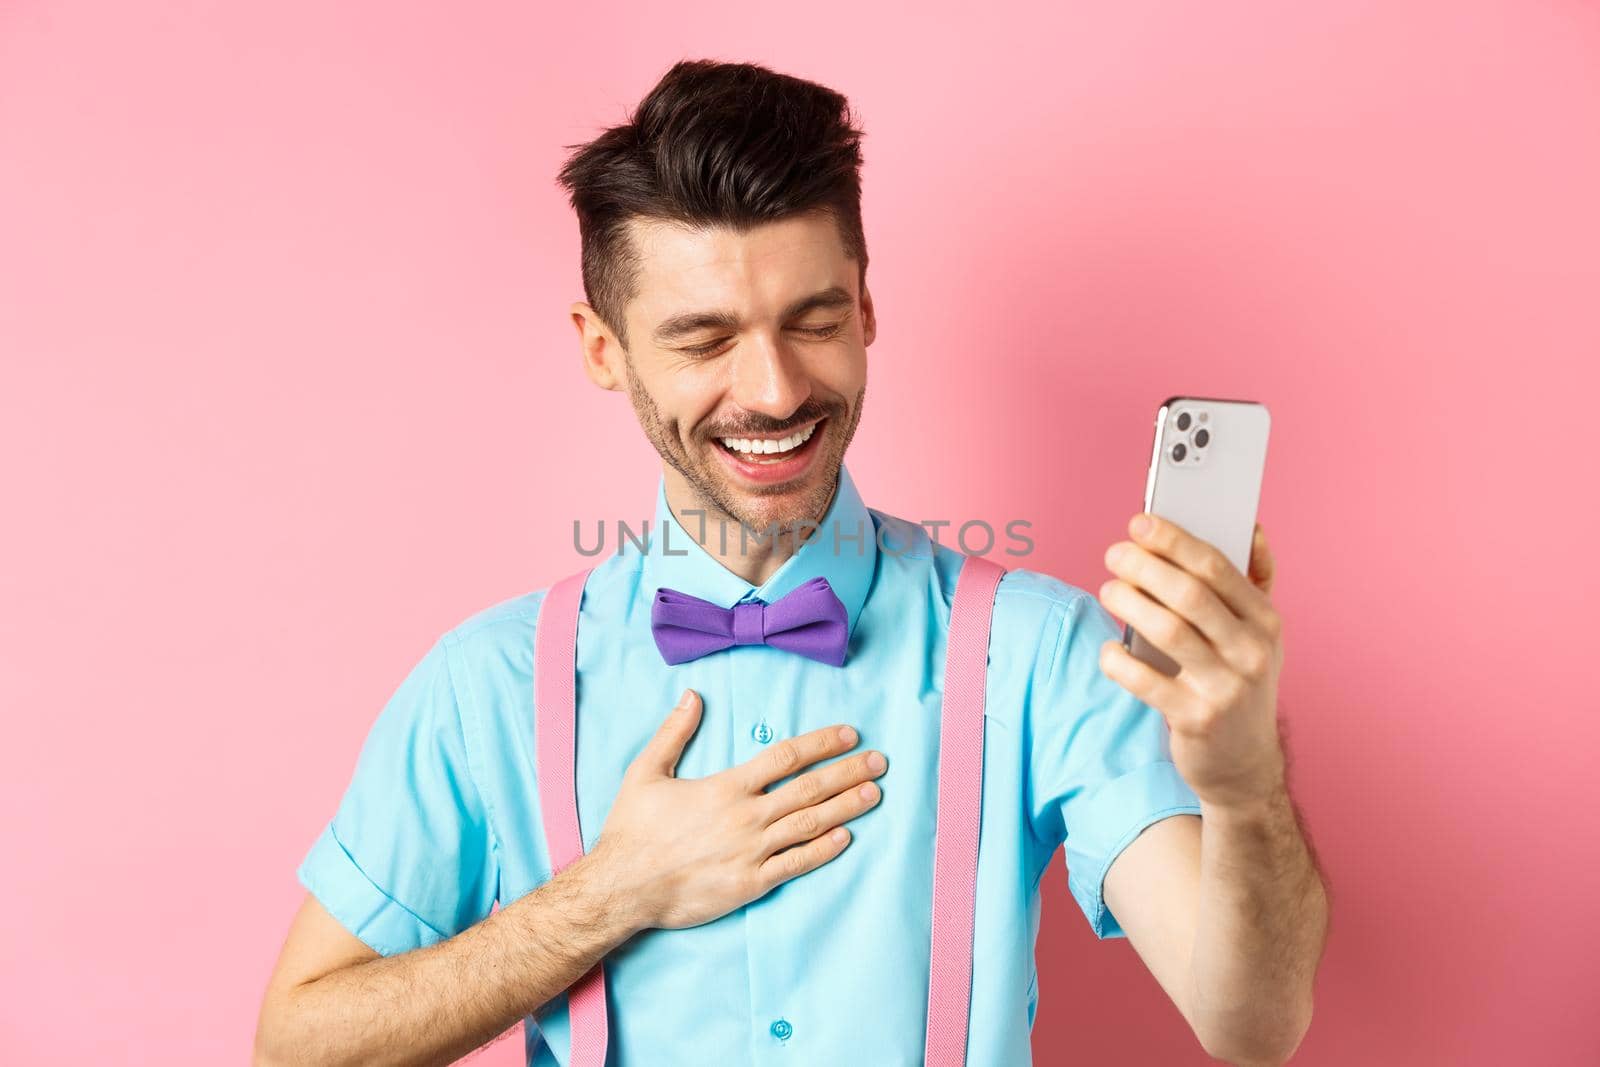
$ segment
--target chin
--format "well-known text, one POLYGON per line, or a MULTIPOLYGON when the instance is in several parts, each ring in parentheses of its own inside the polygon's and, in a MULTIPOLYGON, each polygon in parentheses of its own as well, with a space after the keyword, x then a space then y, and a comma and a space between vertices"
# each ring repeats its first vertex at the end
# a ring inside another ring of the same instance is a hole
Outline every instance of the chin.
POLYGON ((732 517, 756 529, 764 529, 777 522, 780 529, 788 529, 805 522, 820 523, 838 476, 839 465, 817 464, 814 469, 795 479, 778 485, 753 487, 719 472, 716 481, 723 498, 733 506, 732 517))

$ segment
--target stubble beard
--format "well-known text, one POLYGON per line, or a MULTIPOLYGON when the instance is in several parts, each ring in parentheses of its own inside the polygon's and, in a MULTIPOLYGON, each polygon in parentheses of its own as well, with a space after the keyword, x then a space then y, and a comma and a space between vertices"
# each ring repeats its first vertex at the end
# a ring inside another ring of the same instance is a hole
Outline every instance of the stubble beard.
MULTIPOLYGON (((844 455, 859 423, 864 403, 865 384, 846 413, 840 405, 825 405, 816 413, 826 418, 824 452, 815 463, 824 476, 804 490, 795 504, 778 511, 748 507, 746 495, 730 488, 725 477, 685 448, 676 422, 665 419, 653 399, 643 387, 628 360, 626 377, 628 396, 645 435, 662 459, 681 475, 707 511, 706 521, 708 529, 719 514, 762 535, 775 523, 784 535, 820 523, 835 493, 844 455), (842 415, 849 418, 842 434, 835 428, 842 415)), ((782 485, 770 488, 771 495, 788 492, 782 485)), ((705 447, 721 447, 708 437, 704 440, 705 447)), ((757 496, 764 495, 759 488, 752 491, 757 496)))

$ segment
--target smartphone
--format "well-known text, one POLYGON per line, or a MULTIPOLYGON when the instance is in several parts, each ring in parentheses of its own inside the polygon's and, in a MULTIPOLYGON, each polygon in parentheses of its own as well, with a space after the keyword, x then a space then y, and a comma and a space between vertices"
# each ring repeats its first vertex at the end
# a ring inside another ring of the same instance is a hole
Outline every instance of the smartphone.
MULTIPOLYGON (((1145 489, 1144 510, 1173 522, 1216 547, 1243 573, 1247 573, 1265 465, 1270 421, 1268 410, 1262 403, 1243 400, 1179 396, 1166 400, 1156 413, 1154 443, 1145 489)), ((1133 655, 1170 677, 1179 673, 1179 664, 1125 623, 1122 643, 1133 655)))

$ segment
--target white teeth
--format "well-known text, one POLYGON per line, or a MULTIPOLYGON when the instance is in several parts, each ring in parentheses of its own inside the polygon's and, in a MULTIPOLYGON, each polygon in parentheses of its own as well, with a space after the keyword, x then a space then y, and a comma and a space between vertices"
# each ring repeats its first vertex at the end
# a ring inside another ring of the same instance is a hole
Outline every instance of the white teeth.
POLYGON ((806 441, 813 435, 816 423, 802 432, 782 439, 753 440, 749 439, 722 438, 721 442, 732 451, 750 455, 762 455, 788 452, 806 441))

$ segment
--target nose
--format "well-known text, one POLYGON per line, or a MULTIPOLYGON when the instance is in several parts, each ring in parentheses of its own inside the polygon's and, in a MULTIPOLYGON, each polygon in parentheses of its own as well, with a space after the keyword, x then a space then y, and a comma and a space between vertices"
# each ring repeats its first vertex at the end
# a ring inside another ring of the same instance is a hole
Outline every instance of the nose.
POLYGON ((740 408, 783 420, 794 412, 810 394, 810 383, 797 357, 786 351, 782 344, 768 337, 758 336, 739 345, 734 353, 731 388, 732 398, 740 408))

